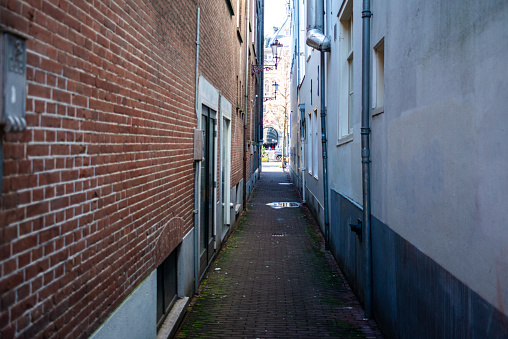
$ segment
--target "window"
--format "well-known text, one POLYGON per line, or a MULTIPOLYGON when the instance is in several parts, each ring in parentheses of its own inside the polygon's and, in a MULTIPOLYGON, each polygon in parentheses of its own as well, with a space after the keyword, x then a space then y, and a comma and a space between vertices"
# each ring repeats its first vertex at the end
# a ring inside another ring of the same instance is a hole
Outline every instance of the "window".
POLYGON ((375 86, 373 88, 374 92, 373 94, 374 104, 372 114, 374 115, 379 114, 384 112, 384 38, 374 47, 374 54, 375 58, 374 67, 375 68, 373 73, 375 86))
POLYGON ((311 174, 312 174, 313 169, 312 164, 313 136, 313 128, 314 120, 312 116, 311 112, 309 112, 308 119, 308 125, 307 132, 308 130, 307 147, 306 157, 307 163, 307 167, 310 175, 311 174))
POLYGON ((240 15, 241 17, 240 12, 240 4, 241 6, 240 0, 237 0, 236 13, 237 11, 237 28, 240 28, 240 19, 241 21, 240 15))
POLYGON ((177 298, 177 250, 174 250, 157 269, 157 328, 160 328, 175 302, 177 298))
POLYGON ((341 24, 340 29, 340 47, 339 56, 341 60, 340 72, 339 101, 339 108, 338 131, 339 141, 347 137, 353 133, 354 109, 354 71, 353 54, 354 48, 353 25, 353 13, 352 0, 349 0, 339 15, 341 24))
POLYGON ((318 178, 318 162, 319 156, 318 158, 319 146, 319 131, 318 127, 319 125, 317 115, 317 109, 314 109, 314 113, 313 120, 314 120, 313 127, 313 138, 314 138, 313 142, 312 157, 313 157, 312 166, 313 167, 312 171, 315 178, 318 178))

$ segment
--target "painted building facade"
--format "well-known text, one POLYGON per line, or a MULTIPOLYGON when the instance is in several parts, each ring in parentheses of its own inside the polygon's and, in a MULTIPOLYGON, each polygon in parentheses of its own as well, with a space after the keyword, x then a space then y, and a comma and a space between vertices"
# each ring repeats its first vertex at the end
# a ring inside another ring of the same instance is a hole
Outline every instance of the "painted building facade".
MULTIPOLYGON (((508 118, 503 112, 506 103, 507 73, 502 66, 508 42, 505 32, 508 18, 508 3, 501 1, 479 3, 472 1, 404 1, 372 1, 368 64, 371 70, 368 84, 370 137, 371 271, 372 314, 386 336, 393 337, 507 338, 508 332, 507 306, 508 298, 508 230, 505 226, 508 215, 503 202, 508 193, 508 182, 503 174, 508 165, 505 141, 508 118)), ((363 210, 362 143, 362 109, 363 5, 361 1, 337 1, 324 1, 324 34, 330 39, 330 50, 321 62, 321 52, 306 45, 307 8, 302 1, 292 1, 293 63, 291 74, 292 145, 299 156, 290 158, 291 176, 325 232, 328 226, 330 248, 359 298, 365 302, 366 280, 365 228, 361 240, 349 225, 365 225, 363 210), (322 128, 325 132, 328 184, 324 185, 322 128), (321 83, 321 66, 325 69, 324 88, 318 88, 321 83), (325 114, 325 127, 320 116, 323 109, 325 114), (326 226, 325 207, 329 222, 326 226), (325 105, 320 105, 323 93, 325 105)))
MULTIPOLYGON (((251 63, 262 63, 262 0, 184 1, 40 1, 14 0, 0 2, 0 22, 2 34, 2 65, 5 75, 19 70, 26 79, 26 99, 7 87, 15 101, 21 97, 26 104, 22 111, 27 126, 2 124, 2 179, 0 203, 0 333, 1 338, 28 337, 156 338, 157 334, 169 336, 173 328, 168 316, 182 311, 241 210, 259 173, 259 132, 262 122, 261 79, 250 72, 251 63)), ((9 113, 2 109, 2 120, 9 113)))

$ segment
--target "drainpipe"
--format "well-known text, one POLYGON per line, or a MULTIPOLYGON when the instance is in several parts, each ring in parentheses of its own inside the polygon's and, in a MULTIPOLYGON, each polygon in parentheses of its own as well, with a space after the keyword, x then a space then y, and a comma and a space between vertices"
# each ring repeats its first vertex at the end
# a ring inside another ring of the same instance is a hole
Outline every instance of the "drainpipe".
MULTIPOLYGON (((296 74, 297 80, 296 101, 299 107, 298 111, 300 114, 300 125, 303 127, 299 129, 301 134, 300 138, 302 150, 301 154, 302 154, 301 164, 304 164, 303 152, 304 146, 304 137, 302 131, 304 130, 303 126, 304 120, 301 118, 304 116, 300 108, 299 99, 300 70, 300 9, 300 0, 295 0, 296 4, 295 8, 296 28, 296 50, 295 48, 297 70, 296 74)), ((302 180, 302 202, 305 203, 305 192, 304 194, 305 189, 304 180, 305 173, 302 166, 300 169, 301 173, 302 180)), ((298 153, 298 147, 297 150, 298 153)))
POLYGON ((325 230, 325 249, 330 251, 330 246, 328 205, 328 186, 327 163, 327 149, 326 126, 326 117, 325 94, 325 82, 324 59, 324 53, 322 50, 321 55, 321 119, 322 141, 322 150, 323 172, 324 198, 324 208, 325 230))
MULTIPOLYGON (((198 213, 199 209, 199 195, 200 177, 199 173, 200 169, 199 162, 195 160, 195 188, 195 195, 194 202, 195 200, 194 217, 194 244, 195 248, 194 265, 194 293, 197 293, 199 288, 199 217, 198 213)), ((196 49, 196 75, 195 84, 196 88, 195 99, 195 110, 197 118, 197 128, 200 129, 200 114, 198 105, 199 83, 199 57, 200 35, 200 7, 197 10, 196 49)))
MULTIPOLYGON (((296 54, 297 60, 297 87, 299 86, 300 82, 300 19, 300 0, 295 0, 296 4, 296 13, 297 21, 296 19, 297 25, 297 50, 296 48, 297 56, 296 54)), ((297 91, 297 101, 298 103, 299 95, 299 91, 297 91)))
POLYGON ((324 211, 325 245, 326 250, 330 250, 329 235, 328 195, 327 153, 326 122, 325 91, 325 73, 324 69, 325 63, 324 53, 331 51, 331 43, 329 37, 324 34, 324 0, 309 0, 307 4, 307 38, 306 42, 309 46, 321 51, 321 65, 320 69, 321 85, 321 108, 320 106, 321 118, 322 146, 323 174, 324 196, 324 211))
POLYGON ((370 184, 370 94, 370 21, 372 14, 370 8, 370 0, 363 0, 363 7, 362 15, 363 27, 362 56, 362 116, 361 139, 361 144, 363 195, 363 214, 364 224, 365 254, 365 302, 366 318, 372 317, 372 258, 371 235, 371 207, 370 184))
POLYGON ((250 179, 250 172, 247 176, 247 160, 248 156, 247 154, 248 150, 247 139, 247 126, 248 104, 249 75, 249 29, 248 25, 249 23, 249 19, 250 1, 248 0, 246 1, 245 20, 245 42, 246 46, 245 50, 246 52, 245 61, 245 82, 244 103, 245 107, 244 112, 244 156, 243 171, 244 175, 243 204, 243 208, 246 209, 247 203, 247 194, 246 190, 247 184, 247 179, 251 180, 250 179))
MULTIPOLYGON (((306 203, 306 197, 305 176, 306 169, 305 164, 306 166, 305 157, 305 150, 306 146, 305 142, 306 130, 305 103, 301 103, 303 104, 299 104, 299 108, 301 115, 300 119, 301 123, 303 126, 301 133, 302 156, 302 162, 304 165, 302 168, 302 203, 306 203)), ((298 91, 299 93, 299 89, 298 87, 298 91)))
POLYGON ((308 0, 307 5, 307 37, 306 42, 309 46, 318 50, 322 52, 329 52, 331 48, 331 42, 329 37, 324 34, 324 5, 323 0, 308 0))

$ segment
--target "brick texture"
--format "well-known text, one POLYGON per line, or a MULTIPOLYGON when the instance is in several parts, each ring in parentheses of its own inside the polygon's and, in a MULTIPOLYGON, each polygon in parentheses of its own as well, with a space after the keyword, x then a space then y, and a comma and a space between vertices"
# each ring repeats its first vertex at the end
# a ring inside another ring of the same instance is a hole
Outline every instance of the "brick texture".
MULTIPOLYGON (((193 130, 196 126, 195 100, 197 7, 201 8, 200 53, 199 72, 233 104, 232 125, 232 188, 242 180, 247 181, 258 165, 251 166, 251 152, 247 145, 255 141, 257 129, 256 80, 250 73, 250 64, 255 62, 254 39, 257 27, 242 20, 237 28, 237 16, 245 20, 247 0, 241 0, 240 11, 230 12, 227 0, 0 0, 0 23, 27 36, 27 86, 26 115, 28 126, 26 132, 4 134, 4 171, 0 201, 0 338, 17 338, 57 337, 84 338, 93 333, 133 290, 181 241, 194 225, 194 194, 193 130)), ((254 22, 254 1, 250 1, 249 19, 254 22)))
MULTIPOLYGON (((0 338, 62 337, 77 338, 88 337, 144 278, 180 243, 183 236, 193 227, 194 183, 193 150, 193 130, 197 123, 194 107, 195 96, 196 14, 199 1, 83 0, 0 0, 0 19, 2 24, 27 35, 27 128, 26 132, 4 134, 4 173, 0 203, 0 338), (170 240, 157 245, 158 235, 164 232, 170 240)), ((220 81, 224 91, 234 98, 234 77, 227 71, 220 81)), ((214 15, 227 6, 220 1, 210 1, 219 7, 205 16, 212 27, 214 15)), ((221 59, 212 53, 203 63, 221 59)), ((208 70, 210 79, 219 66, 215 65, 208 70)), ((218 35, 222 27, 214 27, 218 35)))
MULTIPOLYGON (((236 12, 232 16, 226 4, 227 1, 202 1, 198 2, 201 9, 200 52, 200 72, 227 100, 233 104, 232 125, 232 152, 231 187, 236 186, 242 178, 247 180, 250 176, 250 150, 245 146, 257 136, 250 133, 251 114, 257 118, 255 94, 255 77, 250 74, 250 65, 256 63, 254 57, 256 52, 251 45, 256 35, 256 28, 254 23, 255 9, 254 1, 250 1, 249 17, 251 24, 248 28, 244 21, 237 28, 237 15, 246 15, 246 0, 240 0, 240 13, 236 12), (246 54, 247 33, 248 35, 249 51, 248 66, 246 70, 246 54), (245 97, 245 85, 246 71, 248 75, 248 98, 245 97), (246 162, 244 172, 244 158, 246 162)), ((233 11, 237 11, 236 6, 233 11)))

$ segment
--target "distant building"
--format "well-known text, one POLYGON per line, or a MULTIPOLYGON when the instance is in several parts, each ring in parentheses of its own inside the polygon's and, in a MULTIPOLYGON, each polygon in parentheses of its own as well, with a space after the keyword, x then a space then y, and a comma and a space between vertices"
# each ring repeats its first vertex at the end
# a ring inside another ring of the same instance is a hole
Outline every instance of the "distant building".
POLYGON ((287 127, 285 121, 289 116, 290 91, 289 80, 289 75, 291 64, 291 57, 290 18, 289 16, 284 19, 280 28, 274 27, 273 35, 265 37, 264 62, 266 66, 277 64, 277 68, 273 67, 264 71, 264 135, 268 135, 266 130, 272 128, 278 131, 278 141, 274 144, 265 139, 264 143, 269 144, 273 147, 277 146, 281 147, 285 140, 287 141, 287 127), (277 42, 282 45, 278 50, 277 61, 270 45, 277 42), (286 139, 283 138, 286 134, 286 139))
POLYGON ((372 314, 387 337, 408 338, 508 338, 508 278, 508 211, 504 205, 508 194, 506 136, 508 117, 506 113, 508 82, 506 68, 508 2, 499 0, 484 2, 452 1, 402 2, 387 0, 370 2, 372 14, 369 47, 371 73, 367 85, 369 129, 362 129, 362 58, 364 9, 361 1, 324 1, 324 27, 309 24, 307 5, 315 5, 317 0, 292 0, 291 145, 296 151, 290 159, 290 172, 307 205, 317 217, 324 232, 329 234, 329 246, 362 303, 371 294, 372 314), (372 256, 368 256, 365 223, 362 160, 370 155, 371 246, 372 256), (330 40, 330 50, 323 52, 306 45, 306 30, 314 27, 330 40), (370 132, 370 152, 362 151, 362 133, 370 132), (328 182, 326 187, 322 155, 326 155, 328 182), (362 239, 351 229, 355 227, 361 231, 362 239), (323 141, 325 131, 326 152, 322 152, 323 141))

